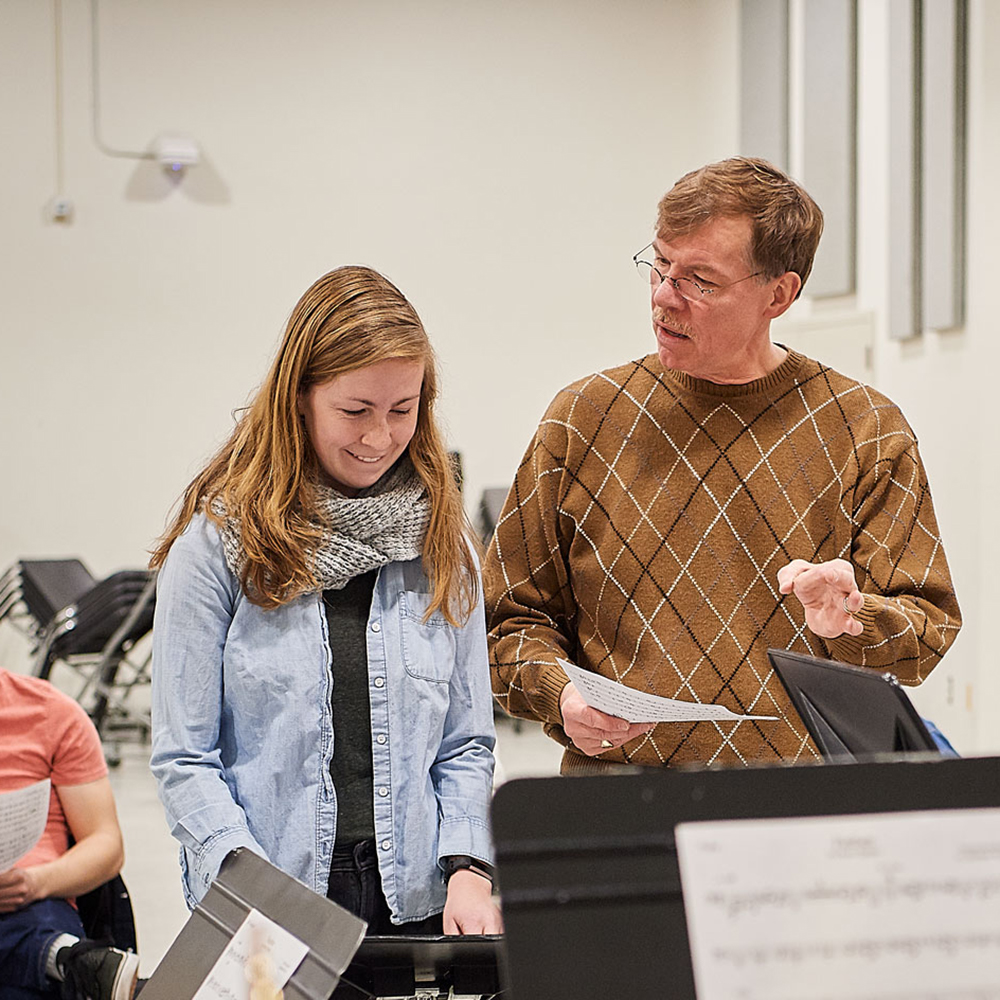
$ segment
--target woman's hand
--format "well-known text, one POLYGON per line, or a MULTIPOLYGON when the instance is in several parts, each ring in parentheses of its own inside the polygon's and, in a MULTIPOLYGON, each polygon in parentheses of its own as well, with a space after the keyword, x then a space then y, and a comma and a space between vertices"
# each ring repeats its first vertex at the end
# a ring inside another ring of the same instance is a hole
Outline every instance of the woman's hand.
POLYGON ((492 884, 488 879, 468 869, 461 869, 453 873, 447 884, 447 896, 443 917, 443 927, 445 935, 478 934, 502 934, 502 923, 499 910, 492 900, 492 884))

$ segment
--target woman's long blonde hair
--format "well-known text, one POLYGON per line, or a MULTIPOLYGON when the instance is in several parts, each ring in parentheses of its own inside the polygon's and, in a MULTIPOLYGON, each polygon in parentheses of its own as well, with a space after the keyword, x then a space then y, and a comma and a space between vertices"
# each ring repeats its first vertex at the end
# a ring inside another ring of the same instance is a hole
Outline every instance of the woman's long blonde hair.
POLYGON ((265 381, 238 422, 230 438, 185 490, 179 511, 151 554, 150 567, 161 567, 171 547, 195 514, 202 511, 218 524, 221 520, 210 506, 218 498, 229 516, 239 519, 245 562, 240 581, 246 597, 263 608, 274 608, 318 587, 308 555, 318 547, 322 532, 313 491, 321 470, 297 407, 300 394, 339 375, 389 359, 421 360, 424 371, 416 428, 407 452, 429 495, 431 512, 422 552, 423 567, 434 589, 428 614, 438 609, 453 626, 467 619, 478 598, 478 575, 471 547, 477 545, 464 511, 453 468, 436 425, 434 410, 437 391, 435 356, 418 315, 403 294, 376 270, 349 265, 322 276, 303 294, 290 317, 278 352, 265 381))

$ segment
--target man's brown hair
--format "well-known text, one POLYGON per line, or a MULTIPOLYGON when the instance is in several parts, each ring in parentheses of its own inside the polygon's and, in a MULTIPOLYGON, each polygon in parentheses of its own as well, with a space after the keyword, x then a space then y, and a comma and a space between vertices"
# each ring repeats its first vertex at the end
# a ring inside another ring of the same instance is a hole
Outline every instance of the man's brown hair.
POLYGON ((751 219, 752 229, 747 264, 768 281, 790 271, 799 274, 803 287, 810 272, 823 227, 823 213, 802 187, 765 159, 746 157, 735 157, 704 166, 683 176, 659 202, 656 232, 658 238, 667 241, 689 234, 714 218, 747 216, 751 219))

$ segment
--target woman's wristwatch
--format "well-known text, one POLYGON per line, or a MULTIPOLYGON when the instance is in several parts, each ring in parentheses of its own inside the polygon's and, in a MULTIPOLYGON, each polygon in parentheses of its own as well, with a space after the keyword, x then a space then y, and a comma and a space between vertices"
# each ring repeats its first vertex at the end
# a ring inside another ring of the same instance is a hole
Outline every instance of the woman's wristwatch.
POLYGON ((492 886, 494 879, 494 870, 491 865, 478 859, 465 855, 452 855, 442 858, 440 863, 444 874, 445 884, 449 881, 452 875, 459 870, 469 870, 489 880, 492 886))

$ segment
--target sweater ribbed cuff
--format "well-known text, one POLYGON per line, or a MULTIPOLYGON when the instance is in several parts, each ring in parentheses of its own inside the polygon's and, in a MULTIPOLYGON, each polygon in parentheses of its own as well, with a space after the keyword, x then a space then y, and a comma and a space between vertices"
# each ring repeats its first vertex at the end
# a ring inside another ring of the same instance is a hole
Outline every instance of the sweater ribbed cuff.
POLYGON ((855 636, 846 633, 833 639, 825 639, 832 658, 851 664, 862 663, 863 651, 872 645, 873 630, 880 608, 875 599, 864 594, 864 603, 861 609, 852 615, 863 624, 863 630, 859 635, 855 636))
POLYGON ((623 769, 623 764, 610 762, 599 757, 590 757, 568 748, 564 752, 560 767, 560 774, 564 776, 570 775, 575 776, 620 773, 623 769))
POLYGON ((560 707, 560 699, 562 692, 569 682, 568 678, 563 670, 556 665, 547 665, 541 669, 531 701, 536 714, 541 721, 560 726, 563 722, 560 707))

